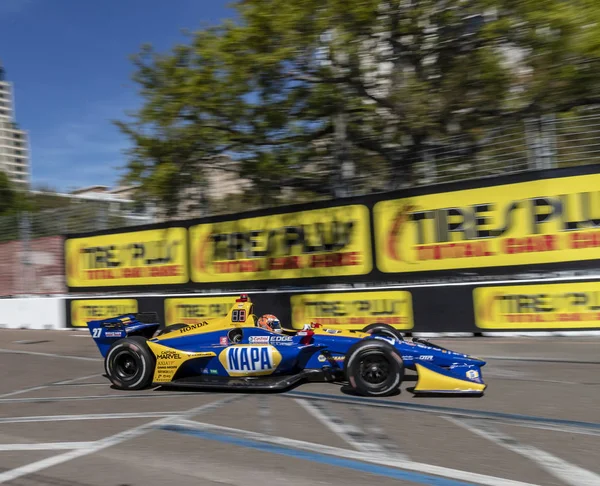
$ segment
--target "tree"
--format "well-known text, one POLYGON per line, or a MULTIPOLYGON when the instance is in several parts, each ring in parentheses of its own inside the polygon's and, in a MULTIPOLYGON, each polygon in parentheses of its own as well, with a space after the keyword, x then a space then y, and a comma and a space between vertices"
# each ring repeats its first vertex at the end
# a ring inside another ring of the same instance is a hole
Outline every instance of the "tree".
POLYGON ((0 170, 0 216, 15 214, 16 212, 26 210, 28 207, 28 199, 22 194, 20 194, 14 183, 10 180, 8 176, 4 171, 0 170))
POLYGON ((283 195, 288 188, 324 197, 339 195, 344 186, 343 168, 354 168, 354 178, 371 179, 371 188, 387 189, 410 183, 412 171, 432 142, 440 146, 447 134, 464 141, 469 156, 476 155, 482 135, 507 124, 548 113, 560 113, 600 101, 600 6, 593 0, 540 0, 406 1, 392 0, 295 0, 243 0, 236 3, 240 20, 195 33, 188 45, 176 46, 171 54, 159 55, 147 46, 135 57, 136 75, 145 102, 131 123, 117 122, 133 142, 127 180, 141 185, 141 195, 158 199, 168 212, 175 213, 184 189, 201 183, 223 154, 231 157, 230 169, 251 180, 253 193, 268 200, 283 195))

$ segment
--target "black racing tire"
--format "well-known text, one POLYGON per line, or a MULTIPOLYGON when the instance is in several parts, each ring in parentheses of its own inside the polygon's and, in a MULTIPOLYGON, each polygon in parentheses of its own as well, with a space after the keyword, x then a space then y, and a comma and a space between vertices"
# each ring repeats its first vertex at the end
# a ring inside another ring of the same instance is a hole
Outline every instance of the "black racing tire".
POLYGON ((394 347, 386 341, 373 339, 366 339, 353 344, 346 354, 344 365, 346 378, 351 388, 360 395, 378 397, 391 395, 399 389, 404 377, 404 363, 402 357, 394 347))
POLYGON ((188 324, 178 323, 167 326, 156 334, 156 336, 160 336, 178 330, 188 327, 188 324))
POLYGON ((149 387, 152 383, 156 362, 155 356, 146 344, 146 338, 139 336, 133 336, 118 340, 111 346, 107 354, 104 362, 106 374, 115 387, 121 390, 139 390, 149 387))
POLYGON ((405 339, 400 332, 392 326, 388 324, 382 323, 374 323, 365 327, 361 332, 367 333, 372 335, 375 334, 385 336, 392 337, 401 341, 405 339))

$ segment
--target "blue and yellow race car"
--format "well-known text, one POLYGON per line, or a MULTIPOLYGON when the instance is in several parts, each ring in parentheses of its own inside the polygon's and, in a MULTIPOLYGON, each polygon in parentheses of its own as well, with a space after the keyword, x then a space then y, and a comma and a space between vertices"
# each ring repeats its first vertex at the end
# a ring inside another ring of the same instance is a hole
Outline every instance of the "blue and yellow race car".
POLYGON ((192 325, 175 324, 162 329, 156 314, 133 314, 88 322, 88 328, 104 359, 106 375, 117 389, 134 390, 156 386, 192 387, 201 389, 284 390, 305 381, 323 381, 347 384, 357 393, 364 396, 387 396, 397 392, 404 379, 406 369, 417 371, 417 383, 410 391, 415 394, 453 394, 482 395, 486 387, 482 379, 481 368, 486 364, 483 360, 449 350, 422 340, 405 340, 397 330, 384 324, 371 326, 363 332, 324 328, 318 324, 306 324, 302 330, 284 330, 277 321, 261 326, 263 319, 256 317, 251 299, 243 294, 235 302, 226 317, 211 319, 192 325))

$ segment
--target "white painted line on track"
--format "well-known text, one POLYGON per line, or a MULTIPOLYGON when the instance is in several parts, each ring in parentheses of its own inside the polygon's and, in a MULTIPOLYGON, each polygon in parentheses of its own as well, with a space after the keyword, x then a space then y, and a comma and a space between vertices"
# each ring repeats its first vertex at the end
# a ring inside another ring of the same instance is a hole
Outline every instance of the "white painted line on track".
POLYGON ((63 450, 70 450, 86 448, 93 446, 94 442, 56 442, 54 443, 27 443, 5 444, 0 444, 0 452, 25 451, 63 450))
POLYGON ((77 378, 66 380, 61 381, 52 383, 52 385, 67 385, 75 383, 83 380, 92 378, 97 377, 102 375, 98 373, 90 375, 89 375, 77 378))
POLYGON ((294 399, 300 405, 312 416, 347 443, 359 451, 371 453, 386 454, 386 450, 378 444, 373 442, 369 441, 363 431, 355 425, 343 421, 328 409, 317 402, 313 402, 303 399, 294 399))
POLYGON ((0 424, 29 423, 58 422, 69 421, 82 421, 105 420, 135 419, 154 418, 160 418, 174 416, 181 412, 134 412, 132 413, 113 413, 91 414, 69 415, 26 416, 24 417, 8 417, 0 418, 0 424))
POLYGON ((402 452, 398 444, 389 437, 386 432, 373 421, 370 410, 365 411, 364 407, 352 406, 350 408, 356 415, 360 423, 364 424, 366 430, 375 440, 379 444, 381 444, 388 454, 406 460, 411 460, 408 456, 402 452))
POLYGON ((29 351, 15 350, 0 348, 0 353, 5 354, 21 354, 47 357, 67 359, 95 362, 104 361, 100 358, 95 358, 76 356, 65 355, 49 353, 37 352, 29 351))
POLYGON ((269 434, 273 434, 273 422, 271 416, 271 408, 270 401, 263 395, 258 395, 258 414, 262 429, 265 433, 269 434))
MULTIPOLYGON (((82 457, 86 456, 107 448, 115 446, 125 441, 142 436, 154 430, 158 425, 171 423, 172 417, 167 417, 130 429, 129 429, 109 437, 94 442, 88 447, 73 450, 0 473, 0 483, 11 481, 26 475, 33 474, 45 469, 82 457)), ((243 398, 245 396, 233 396, 222 399, 179 413, 180 418, 188 418, 219 407, 227 403, 243 398)))
POLYGON ((174 393, 151 393, 133 394, 129 393, 109 395, 74 396, 48 397, 6 398, 0 398, 0 404, 5 403, 37 403, 41 402, 48 403, 54 402, 73 401, 104 400, 132 399, 141 398, 162 398, 192 396, 197 396, 207 393, 197 392, 198 393, 186 392, 185 394, 173 392, 174 393))
POLYGON ((444 477, 459 480, 472 482, 486 486, 539 486, 534 484, 511 480, 439 466, 394 458, 384 455, 371 452, 367 454, 361 451, 346 449, 282 437, 271 436, 250 431, 205 423, 197 422, 193 420, 182 419, 168 422, 172 425, 180 424, 191 429, 216 432, 242 438, 246 438, 261 442, 313 452, 317 451, 322 454, 361 461, 369 463, 444 477))
POLYGON ((101 376, 98 374, 94 374, 63 381, 58 382, 54 382, 46 385, 41 385, 27 388, 18 390, 0 395, 0 398, 4 398, 12 396, 26 393, 43 389, 47 388, 51 386, 66 385, 74 383, 83 380, 98 376, 101 376))
POLYGON ((520 455, 536 463, 540 468, 569 485, 576 486, 596 486, 600 485, 600 475, 568 462, 543 450, 537 448, 526 444, 522 444, 513 438, 501 432, 490 425, 486 421, 474 419, 458 419, 451 417, 443 417, 447 420, 463 428, 504 448, 520 455))

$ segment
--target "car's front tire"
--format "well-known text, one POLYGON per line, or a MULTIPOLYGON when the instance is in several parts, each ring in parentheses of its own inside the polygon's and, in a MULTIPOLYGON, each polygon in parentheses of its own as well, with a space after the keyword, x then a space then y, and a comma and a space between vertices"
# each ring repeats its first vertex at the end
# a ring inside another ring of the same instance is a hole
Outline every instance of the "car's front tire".
POLYGON ((401 385, 404 375, 404 363, 401 356, 395 348, 386 341, 371 339, 366 339, 358 342, 351 347, 346 355, 344 363, 346 378, 351 388, 357 393, 364 396, 387 396, 396 392, 401 385))
POLYGON ((154 373, 156 361, 153 354, 146 344, 146 339, 140 336, 135 336, 117 340, 110 348, 105 359, 105 370, 108 377, 115 387, 121 390, 137 390, 149 387, 151 385, 154 373))

